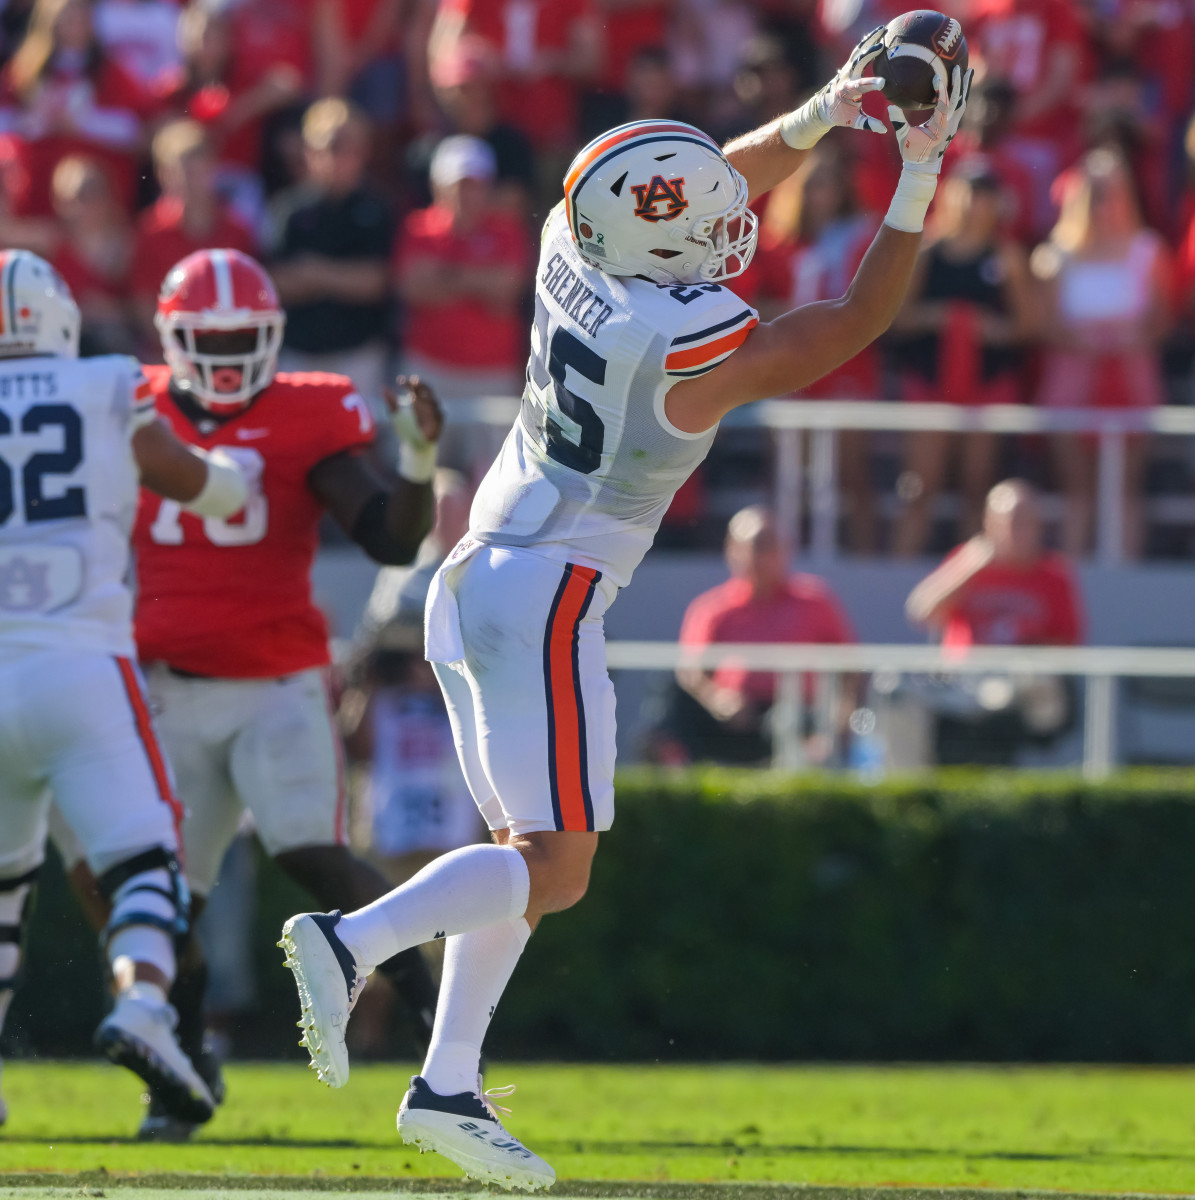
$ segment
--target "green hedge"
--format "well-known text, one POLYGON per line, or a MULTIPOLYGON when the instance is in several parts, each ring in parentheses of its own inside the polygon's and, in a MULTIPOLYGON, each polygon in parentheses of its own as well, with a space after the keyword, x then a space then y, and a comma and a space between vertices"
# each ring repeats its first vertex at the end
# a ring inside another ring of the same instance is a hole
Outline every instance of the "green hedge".
MULTIPOLYGON (((1098 787, 1070 777, 953 773, 870 786, 848 780, 711 771, 674 774, 633 771, 620 775, 616 827, 602 839, 589 896, 571 912, 546 919, 529 946, 491 1030, 493 1054, 598 1059, 761 1058, 1184 1061, 1195 1059, 1195 775, 1131 772, 1098 787)), ((39 909, 32 979, 15 1007, 24 1038, 41 1048, 58 1049, 48 1016, 56 991, 80 1011, 94 990, 94 953, 58 954, 51 940, 64 922, 62 893, 53 885, 39 909)), ((263 876, 259 937, 266 1037, 288 1043, 295 1001, 272 944, 282 918, 304 905, 301 895, 271 868, 263 876)))

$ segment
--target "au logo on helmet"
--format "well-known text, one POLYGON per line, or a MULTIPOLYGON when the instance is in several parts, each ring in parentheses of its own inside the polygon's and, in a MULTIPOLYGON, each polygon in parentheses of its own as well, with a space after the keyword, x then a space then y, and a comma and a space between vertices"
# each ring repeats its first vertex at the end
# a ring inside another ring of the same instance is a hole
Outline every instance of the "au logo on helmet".
POLYGON ((683 177, 665 180, 661 175, 655 175, 649 184, 630 185, 636 200, 635 215, 650 222, 671 221, 688 207, 688 201, 684 198, 683 191, 685 181, 683 177), (659 205, 665 206, 662 210, 659 205))

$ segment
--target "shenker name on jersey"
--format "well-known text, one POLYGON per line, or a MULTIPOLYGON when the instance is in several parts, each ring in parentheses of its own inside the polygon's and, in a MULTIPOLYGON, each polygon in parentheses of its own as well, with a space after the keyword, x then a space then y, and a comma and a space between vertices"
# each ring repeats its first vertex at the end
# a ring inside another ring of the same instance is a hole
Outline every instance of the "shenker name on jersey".
POLYGON ((585 284, 559 253, 553 253, 547 262, 540 277, 544 290, 582 330, 591 337, 595 337, 602 325, 613 313, 613 306, 585 284))

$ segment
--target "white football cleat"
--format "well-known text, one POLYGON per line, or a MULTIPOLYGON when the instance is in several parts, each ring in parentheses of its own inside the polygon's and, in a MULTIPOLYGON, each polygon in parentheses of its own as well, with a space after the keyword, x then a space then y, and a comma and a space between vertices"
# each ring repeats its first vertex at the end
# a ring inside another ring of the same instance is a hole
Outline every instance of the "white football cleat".
POLYGON ((178 1018, 173 1007, 145 993, 135 984, 118 996, 114 1008, 97 1029, 94 1040, 96 1047, 113 1062, 129 1069, 142 1078, 160 1098, 171 1114, 179 1119, 197 1124, 211 1120, 216 1104, 208 1087, 178 1043, 173 1032, 178 1018))
POLYGON ((350 1069, 345 1037, 349 1016, 366 981, 366 976, 359 971, 351 953, 335 933, 334 928, 341 918, 340 910, 328 914, 310 913, 297 915, 285 923, 279 945, 286 953, 286 966, 293 971, 301 1005, 301 1018, 298 1025, 304 1031, 299 1044, 307 1048, 319 1079, 330 1086, 340 1088, 347 1083, 350 1069))
POLYGON ((555 1181, 555 1169, 524 1146, 504 1128, 487 1096, 511 1094, 514 1086, 485 1093, 478 1092, 441 1096, 433 1091, 421 1076, 414 1076, 397 1115, 397 1127, 404 1143, 417 1145, 421 1151, 432 1150, 455 1162, 471 1179, 509 1189, 517 1187, 533 1190, 550 1187, 555 1181))

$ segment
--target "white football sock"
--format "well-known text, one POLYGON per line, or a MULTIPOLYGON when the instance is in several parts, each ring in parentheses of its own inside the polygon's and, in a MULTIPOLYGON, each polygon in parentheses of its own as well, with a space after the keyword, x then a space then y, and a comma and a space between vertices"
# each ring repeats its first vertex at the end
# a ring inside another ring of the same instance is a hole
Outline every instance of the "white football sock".
POLYGON ((461 848, 439 857, 398 888, 365 907, 343 917, 335 931, 352 953, 363 974, 401 951, 429 941, 475 930, 484 926, 524 915, 529 900, 530 876, 522 855, 512 847, 480 844, 461 848))
POLYGON ((422 1075, 434 1092, 445 1096, 476 1089, 482 1041, 499 1000, 531 933, 528 923, 521 917, 448 938, 446 945, 443 976, 433 1032, 422 1075))

